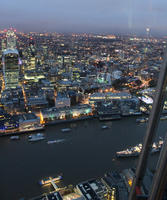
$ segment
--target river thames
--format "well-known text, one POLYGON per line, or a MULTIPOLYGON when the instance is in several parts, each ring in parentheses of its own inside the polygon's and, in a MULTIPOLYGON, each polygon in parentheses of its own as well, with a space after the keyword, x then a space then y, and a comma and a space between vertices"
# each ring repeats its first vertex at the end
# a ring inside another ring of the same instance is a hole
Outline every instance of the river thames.
MULTIPOLYGON (((28 199, 48 191, 51 188, 42 188, 38 183, 40 179, 50 176, 55 176, 61 173, 63 174, 63 182, 66 184, 72 184, 74 185, 80 182, 91 178, 95 178, 103 176, 105 172, 113 170, 120 170, 131 167, 134 167, 137 161, 137 158, 115 159, 115 152, 128 148, 142 142, 146 129, 146 124, 136 124, 136 117, 126 117, 119 121, 115 121, 104 123, 100 122, 96 119, 77 122, 76 123, 60 124, 53 125, 46 127, 44 132, 46 140, 33 143, 28 142, 28 134, 22 135, 18 141, 11 141, 9 137, 0 137, 0 156, 1 160, 0 165, 0 199, 5 200, 18 200, 23 197, 28 199), (47 140, 64 139, 66 140, 61 143, 47 145, 47 140), (71 132, 61 132, 61 128, 65 128, 67 127, 73 128, 71 132), (104 130, 102 130, 101 126, 106 124, 111 128, 104 130)), ((164 136, 167 129, 167 121, 161 121, 158 129, 157 138, 158 141, 158 135, 164 136)), ((159 154, 151 155, 148 164, 151 169, 155 167, 157 158, 159 154)))

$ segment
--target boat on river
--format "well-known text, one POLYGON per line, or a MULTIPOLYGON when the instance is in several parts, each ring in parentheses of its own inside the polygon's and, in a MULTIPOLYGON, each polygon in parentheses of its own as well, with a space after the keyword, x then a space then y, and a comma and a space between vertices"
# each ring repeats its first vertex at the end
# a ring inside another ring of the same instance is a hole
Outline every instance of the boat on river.
POLYGON ((102 125, 101 128, 104 129, 109 129, 109 126, 106 125, 102 125))
POLYGON ((33 134, 28 137, 28 141, 30 142, 34 142, 42 140, 46 139, 45 138, 43 133, 36 133, 38 134, 33 134))
POLYGON ((65 141, 65 139, 58 139, 56 140, 52 140, 47 142, 47 144, 48 144, 61 143, 65 141))
POLYGON ((144 123, 148 121, 148 118, 144 117, 140 118, 137 118, 136 121, 138 123, 144 123))
MULTIPOLYGON (((122 151, 116 152, 116 156, 119 157, 135 157, 139 156, 140 153, 142 149, 142 144, 139 144, 133 147, 127 148, 127 149, 122 151)), ((160 137, 159 141, 158 142, 154 142, 152 145, 152 148, 150 153, 153 154, 160 151, 164 142, 162 138, 160 137)))
POLYGON ((71 128, 64 128, 60 130, 63 132, 67 132, 71 131, 71 128))
MULTIPOLYGON (((140 117, 142 118, 137 118, 136 121, 138 123, 143 123, 148 122, 148 119, 150 118, 144 117, 140 117)), ((167 120, 167 115, 163 116, 162 117, 161 115, 160 120, 167 120)))
POLYGON ((13 140, 19 140, 21 138, 18 136, 11 136, 10 139, 13 140))

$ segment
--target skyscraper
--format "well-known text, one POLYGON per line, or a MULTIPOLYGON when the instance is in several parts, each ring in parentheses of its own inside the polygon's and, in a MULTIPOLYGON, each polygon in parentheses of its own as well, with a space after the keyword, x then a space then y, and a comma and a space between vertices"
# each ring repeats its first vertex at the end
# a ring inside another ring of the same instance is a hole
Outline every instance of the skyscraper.
POLYGON ((19 54, 17 49, 16 48, 16 36, 13 30, 8 30, 6 34, 7 48, 3 53, 2 59, 3 67, 3 75, 5 87, 5 89, 11 88, 15 88, 18 86, 19 80, 20 69, 19 62, 19 54))
POLYGON ((12 30, 8 30, 6 34, 7 42, 7 49, 16 49, 16 36, 14 31, 12 30))
POLYGON ((1 50, 2 52, 6 50, 6 41, 7 40, 3 39, 1 41, 1 50))

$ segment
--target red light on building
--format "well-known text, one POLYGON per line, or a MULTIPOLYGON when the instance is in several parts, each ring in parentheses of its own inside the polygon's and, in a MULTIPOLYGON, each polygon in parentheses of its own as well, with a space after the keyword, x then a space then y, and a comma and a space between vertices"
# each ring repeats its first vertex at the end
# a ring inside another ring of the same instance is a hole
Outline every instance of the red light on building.
POLYGON ((136 195, 141 195, 142 193, 140 187, 137 186, 136 189, 136 195))

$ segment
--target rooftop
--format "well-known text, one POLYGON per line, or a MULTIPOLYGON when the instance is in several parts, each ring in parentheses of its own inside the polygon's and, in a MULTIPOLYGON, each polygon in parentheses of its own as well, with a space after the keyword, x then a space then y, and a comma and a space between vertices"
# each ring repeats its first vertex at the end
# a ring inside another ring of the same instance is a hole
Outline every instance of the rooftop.
POLYGON ((3 52, 4 55, 11 54, 19 54, 19 53, 17 49, 8 49, 3 52))

